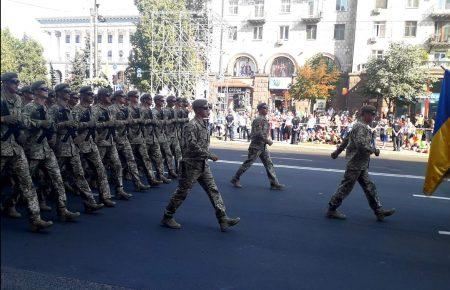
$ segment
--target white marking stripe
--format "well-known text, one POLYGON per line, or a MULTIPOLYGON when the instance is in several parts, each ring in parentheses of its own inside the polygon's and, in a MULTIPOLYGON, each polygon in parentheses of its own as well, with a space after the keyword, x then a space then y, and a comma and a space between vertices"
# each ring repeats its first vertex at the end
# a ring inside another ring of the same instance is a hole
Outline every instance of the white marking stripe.
MULTIPOLYGON (((345 171, 346 170, 336 169, 325 168, 305 167, 300 166, 280 165, 273 165, 277 168, 283 168, 294 169, 303 170, 316 171, 327 172, 344 173, 345 171)), ((369 172, 369 174, 374 176, 395 177, 400 178, 419 179, 424 180, 424 176, 410 175, 395 174, 387 173, 373 172, 369 172)), ((219 160, 218 163, 237 164, 241 164, 244 162, 239 161, 219 160)), ((263 164, 261 163, 254 163, 254 165, 259 166, 263 166, 263 164)))
POLYGON ((426 198, 435 199, 450 200, 450 198, 437 196, 432 196, 418 195, 414 195, 412 196, 417 197, 426 198))
POLYGON ((450 232, 448 231, 439 231, 439 234, 444 235, 450 235, 450 232))
MULTIPOLYGON (((289 160, 301 161, 305 161, 312 162, 314 161, 310 159, 292 158, 282 157, 277 157, 271 156, 271 159, 289 160)), ((246 157, 249 155, 246 154, 244 154, 240 156, 246 157)))

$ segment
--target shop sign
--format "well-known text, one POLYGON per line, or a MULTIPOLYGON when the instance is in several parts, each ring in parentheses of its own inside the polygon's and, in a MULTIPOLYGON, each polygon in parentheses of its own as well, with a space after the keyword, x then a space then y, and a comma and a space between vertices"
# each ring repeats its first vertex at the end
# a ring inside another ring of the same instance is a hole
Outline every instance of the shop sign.
POLYGON ((292 78, 290 77, 271 77, 273 78, 269 78, 269 89, 278 90, 285 90, 289 89, 292 83, 292 78))
POLYGON ((236 87, 219 87, 218 90, 219 93, 234 94, 244 94, 249 90, 248 88, 236 87))

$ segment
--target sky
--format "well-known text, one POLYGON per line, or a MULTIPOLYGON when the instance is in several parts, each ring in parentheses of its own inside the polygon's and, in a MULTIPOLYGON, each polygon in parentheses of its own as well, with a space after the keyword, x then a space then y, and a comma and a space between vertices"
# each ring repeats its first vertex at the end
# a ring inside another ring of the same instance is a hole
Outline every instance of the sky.
MULTIPOLYGON (((42 35, 39 29, 39 24, 35 18, 72 16, 88 16, 94 4, 94 0, 1 0, 1 28, 8 27, 15 36, 20 38, 25 34, 37 40, 42 42, 42 35)), ((99 15, 136 15, 137 11, 132 0, 96 0, 100 4, 99 9, 99 15)))

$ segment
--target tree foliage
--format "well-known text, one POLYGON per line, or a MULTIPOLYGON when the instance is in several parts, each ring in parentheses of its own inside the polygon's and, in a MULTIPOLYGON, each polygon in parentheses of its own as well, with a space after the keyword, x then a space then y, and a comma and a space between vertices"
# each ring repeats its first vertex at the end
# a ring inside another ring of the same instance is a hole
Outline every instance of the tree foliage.
POLYGON ((22 83, 29 84, 37 80, 43 80, 48 81, 46 63, 43 54, 43 48, 37 41, 25 36, 21 39, 15 38, 8 29, 1 29, 1 72, 3 73, 8 71, 13 72, 17 72, 22 83))
POLYGON ((389 109, 399 100, 406 102, 414 102, 415 98, 426 93, 427 85, 432 85, 437 79, 430 75, 423 63, 427 58, 427 53, 423 48, 402 43, 392 43, 386 53, 380 58, 374 58, 370 59, 366 66, 366 70, 367 80, 365 84, 366 92, 384 99, 388 104, 389 109))

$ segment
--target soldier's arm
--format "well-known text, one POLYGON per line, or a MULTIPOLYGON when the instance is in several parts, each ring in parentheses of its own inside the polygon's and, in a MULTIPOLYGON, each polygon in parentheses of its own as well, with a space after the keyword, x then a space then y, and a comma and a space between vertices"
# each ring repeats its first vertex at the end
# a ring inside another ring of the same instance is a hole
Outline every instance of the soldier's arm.
POLYGON ((196 132, 197 131, 194 125, 190 124, 191 125, 188 125, 186 129, 186 133, 187 143, 191 152, 200 157, 207 159, 212 159, 216 156, 208 150, 208 148, 204 148, 200 145, 201 141, 197 139, 196 132))
POLYGON ((22 114, 23 126, 27 129, 35 129, 43 127, 44 124, 49 122, 48 121, 42 120, 33 119, 31 115, 34 109, 32 104, 31 103, 22 108, 22 114))
POLYGON ((358 151, 366 153, 366 152, 371 154, 374 153, 371 143, 366 141, 364 129, 360 126, 354 126, 354 127, 350 133, 356 146, 356 147, 358 151))
POLYGON ((268 138, 267 132, 264 132, 263 127, 263 120, 261 119, 255 119, 252 124, 252 136, 255 138, 262 140, 264 143, 268 144, 272 143, 271 142, 268 138))

